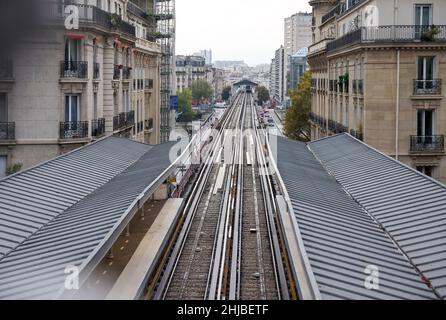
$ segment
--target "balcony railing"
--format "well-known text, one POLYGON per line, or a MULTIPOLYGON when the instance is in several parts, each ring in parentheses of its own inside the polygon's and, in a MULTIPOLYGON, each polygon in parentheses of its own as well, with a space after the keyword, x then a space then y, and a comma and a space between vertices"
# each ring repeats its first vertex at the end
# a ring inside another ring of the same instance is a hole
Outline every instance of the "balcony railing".
POLYGON ((435 79, 433 80, 414 80, 414 95, 441 95, 442 89, 441 91, 442 83, 441 79, 435 79))
POLYGON ((366 27, 360 28, 341 37, 327 44, 327 51, 333 51, 348 46, 360 43, 386 42, 407 42, 446 41, 446 25, 436 26, 426 26, 404 25, 392 25, 390 26, 366 27))
POLYGON ((98 137, 104 134, 105 132, 105 118, 102 118, 98 119, 92 120, 92 136, 97 137, 98 137))
POLYGON ((125 65, 122 69, 123 71, 122 75, 123 79, 127 80, 130 79, 131 75, 131 68, 126 66, 125 65))
POLYGON ((127 127, 131 126, 135 124, 135 113, 133 110, 126 113, 126 125, 127 127))
POLYGON ((134 125, 135 123, 134 111, 133 110, 128 112, 123 112, 118 115, 113 117, 113 131, 117 131, 123 129, 125 129, 134 125))
POLYGON ((85 61, 61 61, 60 66, 60 72, 61 78, 69 78, 86 79, 88 74, 88 63, 85 61))
POLYGON ((0 79, 12 79, 13 77, 13 64, 11 60, 0 60, 0 79))
MULTIPOLYGON (((100 9, 96 6, 74 3, 79 10, 79 21, 81 25, 88 26, 97 26, 107 30, 115 29, 131 37, 135 37, 135 27, 124 21, 121 21, 118 25, 114 26, 112 24, 112 15, 109 13, 100 9)), ((69 16, 69 13, 65 13, 65 7, 73 2, 66 1, 67 3, 63 4, 55 2, 44 2, 42 6, 38 8, 42 10, 36 14, 39 16, 43 23, 47 23, 50 21, 58 21, 58 23, 64 23, 66 18, 69 16)))
POLYGON ((0 141, 8 141, 15 140, 15 123, 13 122, 0 122, 0 141))
POLYGON ((344 5, 345 4, 340 4, 338 5, 326 14, 323 17, 322 15, 322 19, 321 21, 323 25, 324 23, 337 15, 340 15, 342 10, 342 8, 344 5))
POLYGON ((94 63, 93 64, 93 79, 99 79, 100 77, 100 64, 96 62, 94 63))
POLYGON ((411 136, 410 151, 414 153, 444 153, 444 135, 437 135, 433 136, 411 136))
POLYGON ((69 139, 78 139, 87 138, 88 136, 88 122, 86 121, 80 121, 78 122, 61 122, 60 125, 60 139, 64 140, 69 139))
POLYGON ((129 1, 127 4, 127 10, 133 14, 140 17, 144 19, 147 19, 149 15, 148 14, 146 11, 135 4, 133 2, 129 1))
POLYGON ((119 65, 114 65, 114 69, 113 78, 115 80, 120 80, 121 76, 121 66, 119 65))

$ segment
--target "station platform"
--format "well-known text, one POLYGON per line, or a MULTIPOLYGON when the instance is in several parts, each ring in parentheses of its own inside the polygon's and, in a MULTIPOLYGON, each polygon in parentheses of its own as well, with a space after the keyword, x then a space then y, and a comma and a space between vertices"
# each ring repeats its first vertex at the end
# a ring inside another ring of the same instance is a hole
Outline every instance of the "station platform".
POLYGON ((158 260, 163 253, 163 249, 168 241, 175 227, 175 222, 184 199, 178 198, 176 199, 168 199, 157 216, 150 228, 146 233, 136 249, 134 253, 112 288, 106 297, 107 300, 132 300, 139 299, 143 293, 147 282, 150 276, 155 269, 158 260))

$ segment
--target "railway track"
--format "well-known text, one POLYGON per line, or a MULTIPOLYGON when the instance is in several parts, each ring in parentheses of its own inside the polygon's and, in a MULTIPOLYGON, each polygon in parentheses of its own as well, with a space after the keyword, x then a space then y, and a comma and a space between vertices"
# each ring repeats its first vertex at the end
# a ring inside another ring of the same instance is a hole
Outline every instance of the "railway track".
POLYGON ((273 216, 271 198, 272 191, 266 174, 261 174, 266 168, 256 127, 254 104, 252 94, 242 93, 237 96, 231 108, 227 111, 219 131, 214 139, 191 196, 186 205, 183 222, 152 299, 210 300, 233 299, 253 300, 268 299, 288 299, 287 286, 273 216))

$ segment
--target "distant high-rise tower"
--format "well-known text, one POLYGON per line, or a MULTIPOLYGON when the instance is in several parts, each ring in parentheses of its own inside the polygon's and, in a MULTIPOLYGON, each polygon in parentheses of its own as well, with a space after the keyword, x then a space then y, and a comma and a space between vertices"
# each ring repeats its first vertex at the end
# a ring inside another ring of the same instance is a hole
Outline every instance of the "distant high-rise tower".
POLYGON ((212 50, 200 50, 200 51, 193 54, 195 56, 200 56, 204 58, 205 58, 206 65, 212 65, 212 50))
POLYGON ((291 55, 296 53, 300 49, 304 47, 308 47, 312 42, 312 32, 311 28, 312 24, 312 13, 307 13, 299 12, 285 19, 284 42, 285 55, 291 55))

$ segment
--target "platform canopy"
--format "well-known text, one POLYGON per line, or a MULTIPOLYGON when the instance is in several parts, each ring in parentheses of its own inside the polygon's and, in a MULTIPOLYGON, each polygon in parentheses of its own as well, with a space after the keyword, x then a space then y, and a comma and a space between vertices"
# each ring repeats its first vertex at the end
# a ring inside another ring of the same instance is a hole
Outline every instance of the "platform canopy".
POLYGON ((247 79, 243 79, 245 80, 242 80, 233 84, 233 86, 237 87, 246 86, 250 86, 254 87, 258 86, 258 84, 247 79))
POLYGON ((108 137, 70 152, 27 170, 0 180, 0 299, 50 299, 59 298, 63 294, 67 268, 78 267, 80 282, 86 279, 96 265, 100 262, 143 203, 168 177, 174 169, 169 160, 169 150, 175 143, 171 142, 161 145, 153 146, 118 137, 108 137))
POLYGON ((446 186, 387 156, 347 134, 342 134, 307 143, 277 137, 277 163, 302 239, 311 270, 322 299, 446 299, 446 234, 445 230, 446 212, 446 186), (373 269, 379 278, 379 289, 370 289, 365 286, 365 282, 373 269))

